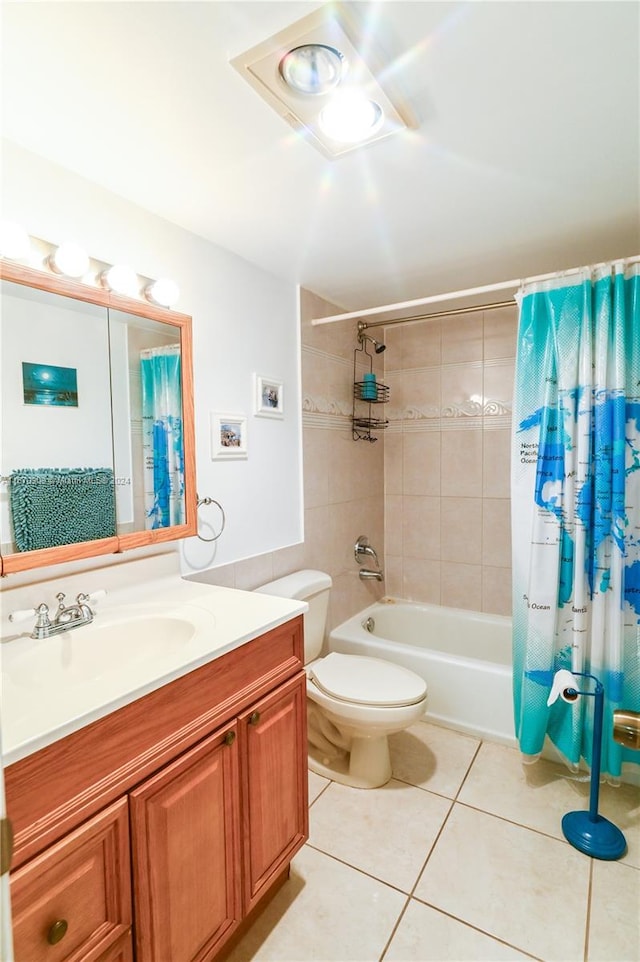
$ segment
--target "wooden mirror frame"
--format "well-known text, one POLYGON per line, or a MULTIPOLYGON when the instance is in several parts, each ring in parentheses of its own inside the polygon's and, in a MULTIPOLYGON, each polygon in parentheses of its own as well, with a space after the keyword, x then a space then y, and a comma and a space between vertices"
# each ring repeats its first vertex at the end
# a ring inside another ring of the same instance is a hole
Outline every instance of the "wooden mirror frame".
POLYGON ((186 522, 181 525, 127 533, 107 538, 0 556, 0 576, 36 568, 124 551, 130 549, 193 536, 197 533, 195 469, 195 443, 192 364, 192 318, 186 315, 42 271, 16 264, 0 261, 0 279, 64 296, 175 326, 180 332, 183 423, 185 507, 186 522))

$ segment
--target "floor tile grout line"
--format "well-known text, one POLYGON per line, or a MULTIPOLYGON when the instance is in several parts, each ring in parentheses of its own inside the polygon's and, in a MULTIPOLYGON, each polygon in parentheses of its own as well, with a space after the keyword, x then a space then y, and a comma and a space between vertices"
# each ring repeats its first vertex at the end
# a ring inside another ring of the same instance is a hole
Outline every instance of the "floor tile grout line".
POLYGON ((411 901, 411 897, 408 895, 406 901, 393 927, 390 935, 377 962, 383 962, 385 956, 389 948, 397 930, 402 920, 411 901))
MULTIPOLYGON (((467 802, 456 799, 455 803, 473 811, 490 816, 513 826, 527 830, 543 837, 560 843, 570 848, 574 848, 566 839, 551 834, 533 826, 518 822, 489 810, 478 807, 467 802)), ((635 866, 627 866, 630 868, 635 868, 635 866)))
POLYGON ((417 896, 411 896, 410 900, 429 908, 479 933, 529 958, 536 960, 536 962, 543 962, 540 957, 533 954, 519 946, 509 942, 489 931, 480 928, 467 920, 453 914, 443 909, 437 905, 426 901, 417 896))
POLYGON ((422 865, 417 875, 412 888, 409 894, 410 898, 414 897, 414 893, 424 872, 429 860, 437 845, 441 837, 455 804, 455 800, 450 800, 449 808, 437 833, 432 844, 429 849, 422 865))
POLYGON ((327 857, 352 870, 397 892, 407 898, 409 898, 409 893, 396 885, 386 880, 380 878, 342 859, 337 856, 322 849, 308 841, 304 845, 314 851, 327 857))
POLYGON ((593 886, 594 859, 591 859, 587 897, 587 907, 585 924, 584 947, 584 962, 588 962, 589 954, 589 950, 591 915, 592 896, 593 886))
POLYGON ((480 740, 469 764, 466 772, 462 779, 454 798, 455 803, 458 799, 460 794, 468 778, 483 745, 483 740, 480 740))
POLYGON ((310 809, 326 791, 334 781, 328 779, 327 783, 321 790, 308 804, 308 808, 310 809))

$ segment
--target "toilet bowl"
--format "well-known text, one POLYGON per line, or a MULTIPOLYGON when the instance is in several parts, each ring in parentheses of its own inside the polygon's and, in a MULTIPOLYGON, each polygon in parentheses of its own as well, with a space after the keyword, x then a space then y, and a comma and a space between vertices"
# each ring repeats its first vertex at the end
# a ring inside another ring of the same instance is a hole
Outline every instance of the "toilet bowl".
POLYGON ((323 572, 307 569, 266 584, 255 590, 264 593, 307 601, 309 609, 304 618, 305 669, 307 673, 307 704, 309 755, 309 768, 316 773, 354 787, 375 788, 385 784, 391 776, 388 736, 406 728, 420 719, 426 710, 427 686, 423 679, 412 671, 378 658, 332 652, 319 658, 323 646, 331 578, 323 572))

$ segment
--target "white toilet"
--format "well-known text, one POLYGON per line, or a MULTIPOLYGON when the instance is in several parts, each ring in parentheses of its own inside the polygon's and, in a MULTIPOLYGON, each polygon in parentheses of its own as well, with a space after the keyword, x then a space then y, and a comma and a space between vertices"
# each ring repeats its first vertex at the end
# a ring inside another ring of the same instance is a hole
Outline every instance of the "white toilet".
POLYGON ((425 712, 427 699, 427 684, 416 673, 382 659, 332 652, 320 658, 324 637, 329 596, 332 583, 330 576, 324 572, 306 569, 260 586, 255 591, 308 602, 309 610, 304 617, 305 664, 307 672, 309 767, 312 771, 353 787, 374 788, 385 784, 391 776, 388 735, 403 730, 420 719, 425 712))

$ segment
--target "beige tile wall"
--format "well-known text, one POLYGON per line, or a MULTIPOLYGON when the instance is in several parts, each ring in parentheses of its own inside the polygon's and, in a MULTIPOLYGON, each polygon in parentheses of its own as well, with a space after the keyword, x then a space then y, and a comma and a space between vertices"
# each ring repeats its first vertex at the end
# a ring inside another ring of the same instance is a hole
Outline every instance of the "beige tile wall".
POLYGON ((385 437, 385 530, 387 591, 399 597, 509 615, 511 607, 510 470, 510 424, 518 310, 515 306, 385 329, 385 380, 391 391, 389 414, 391 422, 385 437))
POLYGON ((312 327, 310 318, 337 313, 342 309, 305 290, 301 291, 304 503, 305 542, 204 573, 215 583, 249 590, 305 566, 328 571, 334 582, 329 623, 333 627, 384 594, 489 612, 510 613, 510 552, 509 479, 510 421, 517 317, 516 310, 504 309, 385 329, 386 353, 375 358, 375 371, 390 387, 391 397, 386 412, 391 424, 375 443, 352 440, 353 353, 357 340, 355 321, 312 327), (384 559, 385 583, 360 582, 353 552, 354 541, 365 533, 384 559))

